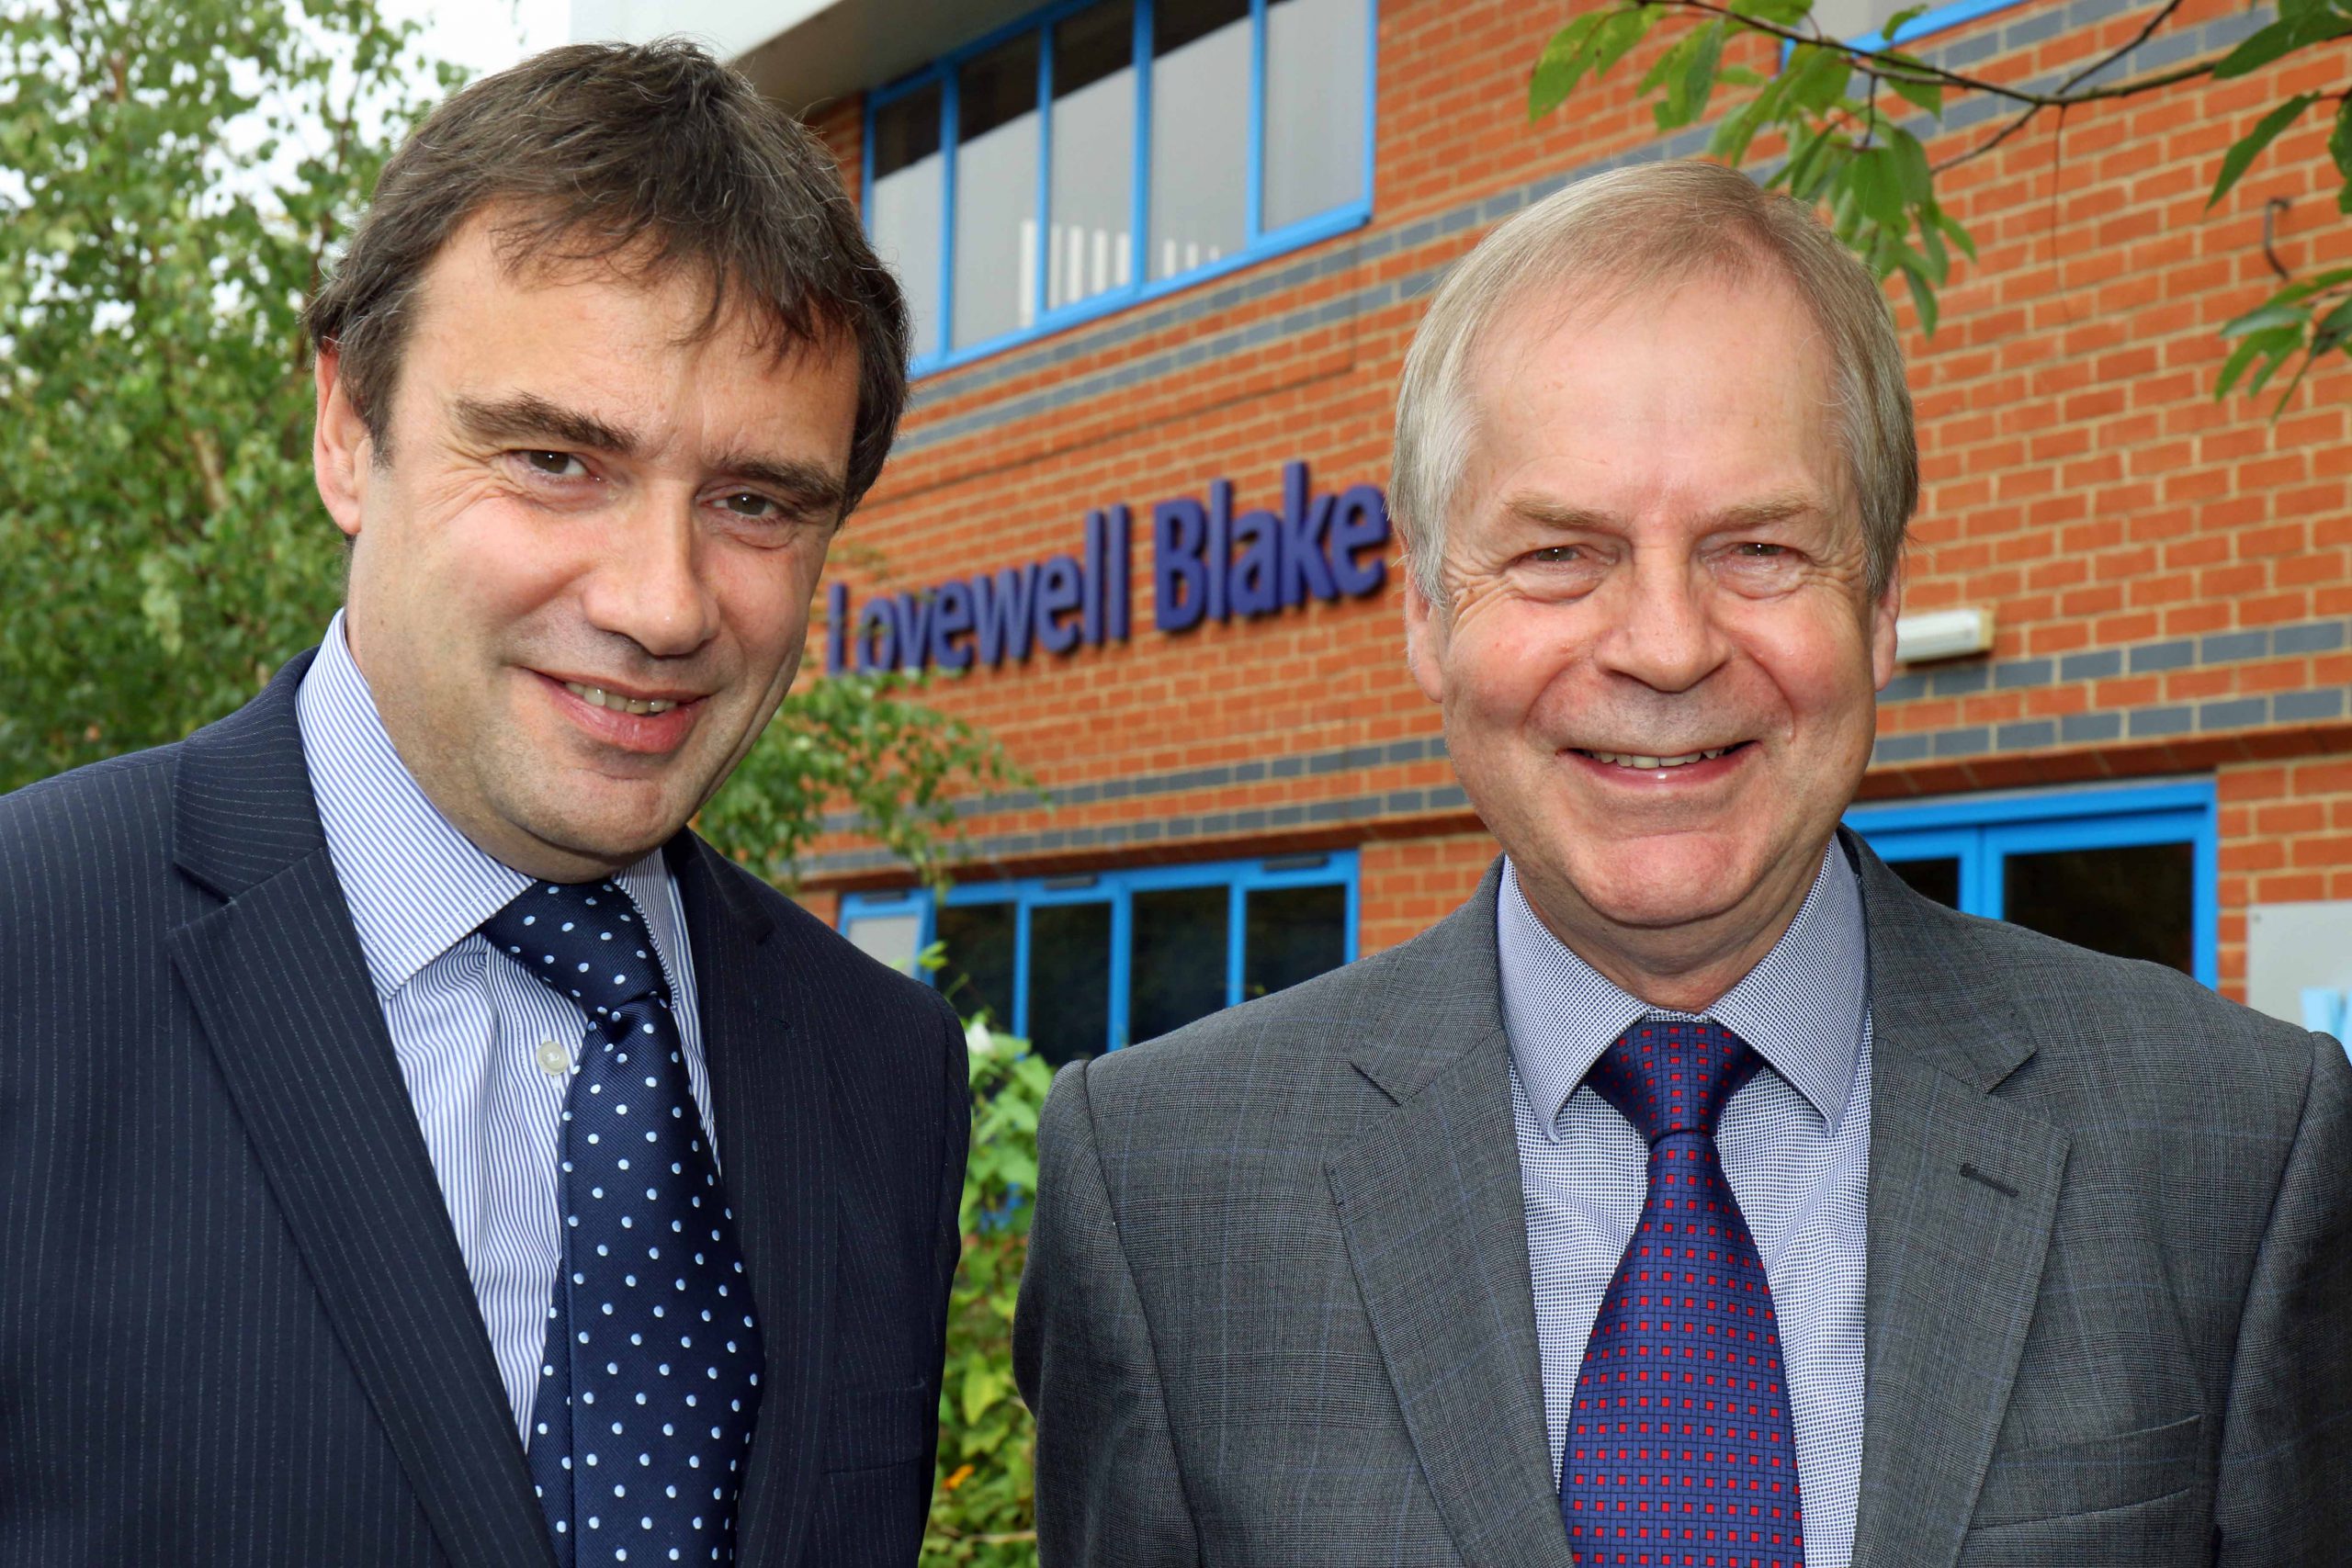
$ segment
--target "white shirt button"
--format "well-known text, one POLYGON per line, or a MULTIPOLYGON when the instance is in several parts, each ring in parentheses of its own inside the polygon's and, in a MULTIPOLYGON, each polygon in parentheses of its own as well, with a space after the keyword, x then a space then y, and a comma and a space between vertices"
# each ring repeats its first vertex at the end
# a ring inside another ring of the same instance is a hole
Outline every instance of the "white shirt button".
POLYGON ((543 1041, 537 1049, 537 1058, 543 1070, 551 1077, 561 1077, 568 1073, 571 1064, 569 1052, 556 1041, 543 1041))

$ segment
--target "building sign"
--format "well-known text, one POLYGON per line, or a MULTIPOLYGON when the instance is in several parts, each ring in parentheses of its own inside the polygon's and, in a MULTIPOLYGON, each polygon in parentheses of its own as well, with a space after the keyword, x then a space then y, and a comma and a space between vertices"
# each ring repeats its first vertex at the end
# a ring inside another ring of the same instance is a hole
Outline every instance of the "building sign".
MULTIPOLYGON (((1129 637, 1134 518, 1125 504, 1088 512, 1079 552, 869 599, 854 611, 848 587, 837 581, 828 592, 827 672, 934 667, 949 671, 1026 662, 1036 649, 1057 655, 1129 637)), ((1306 462, 1284 466, 1280 509, 1235 512, 1235 487, 1222 479, 1210 482, 1206 498, 1182 497, 1157 502, 1150 511, 1154 626, 1163 633, 1182 633, 1204 622, 1271 616, 1317 601, 1368 596, 1384 585, 1390 525, 1382 491, 1369 484, 1314 494, 1306 462)))

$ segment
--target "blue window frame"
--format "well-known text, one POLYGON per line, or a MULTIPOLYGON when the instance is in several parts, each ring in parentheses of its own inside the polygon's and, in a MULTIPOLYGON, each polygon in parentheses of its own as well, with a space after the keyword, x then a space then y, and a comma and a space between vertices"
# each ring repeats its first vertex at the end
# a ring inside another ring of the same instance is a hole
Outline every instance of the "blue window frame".
POLYGON ((948 963, 933 976, 967 1015, 982 1010, 1054 1060, 1118 1048, 1355 959, 1359 908, 1357 853, 1346 850, 1224 863, 1160 866, 955 886, 943 904, 922 890, 844 896, 840 916, 842 932, 870 953, 902 964, 936 942, 945 946, 948 963))
POLYGON ((2209 987, 2217 985, 2218 832, 2214 786, 2207 780, 2039 792, 1996 793, 1901 805, 1858 807, 1845 821, 1912 885, 1968 913, 2028 924, 2085 945, 2175 963, 2209 987))
MULTIPOLYGON (((2020 4, 2022 0, 1957 0, 1931 7, 1903 24, 1891 39, 1884 35, 1883 22, 1912 7, 1917 0, 1817 0, 1812 17, 1826 35, 1836 37, 1856 48, 1873 51, 1893 47, 1908 47, 1917 39, 2020 4)), ((1785 62, 1790 49, 1785 45, 1781 52, 1785 62)))
POLYGON ((950 367, 1210 279, 1363 225, 1372 210, 1377 0, 1060 0, 867 96, 863 186, 868 231, 905 280, 918 329, 912 367, 917 375, 950 367), (1116 234, 1101 227, 1104 186, 1065 167, 1108 146, 1129 154, 1116 234), (1177 189, 1231 205, 1216 236, 1179 238, 1162 201, 1177 189), (1106 58, 1103 28, 1075 32, 1109 12, 1132 24, 1124 57, 1106 58), (1086 124, 1070 159, 1057 159, 1057 120, 1086 124), (1109 118, 1099 95, 1122 72, 1132 79, 1126 99, 1109 118), (1091 209, 1092 225, 1057 224, 1057 192, 1063 207, 1091 209), (1228 12, 1228 22, 1204 35, 1190 14, 1228 12), (1238 153, 1228 185, 1218 185, 1225 155, 1238 153), (1012 172, 1034 161, 1035 183, 1012 172), (1006 205, 1017 183, 1023 206, 1006 205))

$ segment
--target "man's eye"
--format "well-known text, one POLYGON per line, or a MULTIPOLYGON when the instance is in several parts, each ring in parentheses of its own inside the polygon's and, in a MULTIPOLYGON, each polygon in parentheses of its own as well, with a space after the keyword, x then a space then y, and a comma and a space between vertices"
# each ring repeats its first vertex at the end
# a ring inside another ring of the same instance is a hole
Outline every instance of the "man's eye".
POLYGON ((526 451, 520 454, 526 462, 536 471, 548 477, 562 478, 583 477, 586 473, 585 466, 573 455, 566 452, 548 450, 544 451, 526 451))
POLYGON ((1736 553, 1746 558, 1773 558, 1785 556, 1790 553, 1788 547, 1774 543, 1751 541, 1743 543, 1736 547, 1736 553))
POLYGON ((767 520, 778 515, 777 504, 770 498, 758 492, 733 492, 722 498, 720 505, 732 514, 748 519, 767 520))
POLYGON ((1583 552, 1580 547, 1568 545, 1539 548, 1532 553, 1530 558, 1542 564, 1562 564, 1573 562, 1582 558, 1583 552))

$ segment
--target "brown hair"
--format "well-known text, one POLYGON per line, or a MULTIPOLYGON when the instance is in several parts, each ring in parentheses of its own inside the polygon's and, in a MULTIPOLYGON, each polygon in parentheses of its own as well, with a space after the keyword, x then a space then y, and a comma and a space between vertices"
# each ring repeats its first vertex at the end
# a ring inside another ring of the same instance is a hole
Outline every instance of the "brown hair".
POLYGON ((687 41, 667 39, 643 45, 581 44, 550 50, 467 86, 428 117, 387 164, 339 265, 309 304, 304 321, 313 342, 337 350, 349 393, 381 453, 388 450, 388 418, 416 289, 431 261, 467 220, 494 205, 503 209, 495 238, 508 266, 606 260, 650 280, 688 265, 709 280, 704 333, 716 329, 739 288, 763 316, 776 353, 845 338, 857 351, 861 381, 842 513, 866 492, 883 466, 907 399, 908 320, 898 282, 872 252, 831 157, 814 135, 761 96, 745 78, 687 41))

